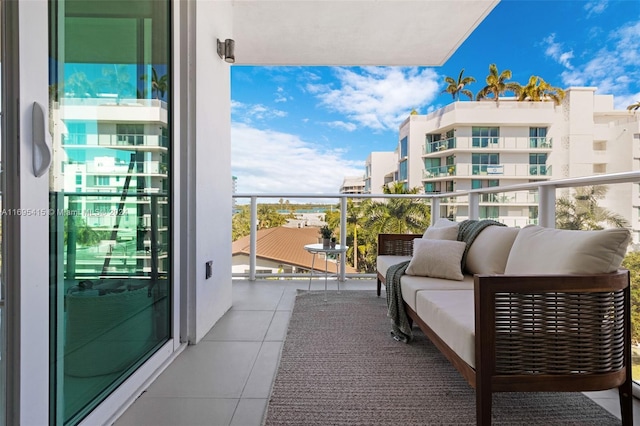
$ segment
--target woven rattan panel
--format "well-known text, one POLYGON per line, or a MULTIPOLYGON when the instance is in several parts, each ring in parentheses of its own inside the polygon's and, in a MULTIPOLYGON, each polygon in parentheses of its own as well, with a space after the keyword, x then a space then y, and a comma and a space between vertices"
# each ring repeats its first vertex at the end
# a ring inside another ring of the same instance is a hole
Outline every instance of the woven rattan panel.
POLYGON ((387 240, 383 242, 383 250, 380 254, 411 256, 413 255, 413 240, 403 240, 399 239, 397 240, 387 240))
POLYGON ((624 291, 593 293, 551 293, 535 294, 499 293, 495 295, 496 317, 496 374, 549 374, 602 373, 618 371, 624 367, 624 291))

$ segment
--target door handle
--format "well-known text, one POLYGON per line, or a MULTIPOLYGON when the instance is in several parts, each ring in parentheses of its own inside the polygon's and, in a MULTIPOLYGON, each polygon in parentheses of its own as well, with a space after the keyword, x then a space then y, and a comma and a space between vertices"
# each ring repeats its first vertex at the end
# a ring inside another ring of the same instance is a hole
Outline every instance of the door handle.
POLYGON ((43 176, 51 165, 52 157, 51 149, 47 143, 46 138, 44 110, 38 102, 34 102, 32 108, 32 162, 34 175, 37 177, 43 176))

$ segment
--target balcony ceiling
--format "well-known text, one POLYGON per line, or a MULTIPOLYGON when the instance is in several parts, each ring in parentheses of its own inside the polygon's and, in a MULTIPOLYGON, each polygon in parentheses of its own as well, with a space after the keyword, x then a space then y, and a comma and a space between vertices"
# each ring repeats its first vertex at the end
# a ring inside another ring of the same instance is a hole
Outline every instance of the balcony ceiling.
POLYGON ((399 66, 404 65, 441 66, 448 59, 497 4, 500 0, 349 0, 232 0, 233 14, 233 34, 220 37, 235 39, 236 63, 246 65, 382 65, 399 66))

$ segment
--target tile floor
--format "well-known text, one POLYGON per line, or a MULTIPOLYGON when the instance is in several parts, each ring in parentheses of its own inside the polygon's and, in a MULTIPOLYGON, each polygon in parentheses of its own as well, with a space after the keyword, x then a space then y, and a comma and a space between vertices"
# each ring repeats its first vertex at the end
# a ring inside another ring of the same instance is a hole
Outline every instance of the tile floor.
MULTIPOLYGON (((297 288, 307 289, 307 281, 258 281, 254 283, 238 280, 233 283, 233 306, 213 328, 198 345, 188 347, 151 385, 114 425, 116 426, 260 426, 262 421, 294 302, 297 288)), ((590 397, 619 417, 617 391, 587 392, 590 397)), ((375 280, 353 280, 340 285, 346 290, 375 290, 375 280)), ((640 402, 634 403, 634 424, 640 425, 640 402)), ((324 281, 313 282, 312 289, 317 290, 324 288, 324 281)))

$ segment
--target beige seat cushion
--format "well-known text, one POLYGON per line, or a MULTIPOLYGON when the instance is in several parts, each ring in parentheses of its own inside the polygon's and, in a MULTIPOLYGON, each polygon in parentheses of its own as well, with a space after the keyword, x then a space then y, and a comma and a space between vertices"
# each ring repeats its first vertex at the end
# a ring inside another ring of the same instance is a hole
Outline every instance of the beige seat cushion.
POLYGON ((471 245, 468 250, 466 261, 466 272, 473 274, 503 274, 505 270, 506 264, 513 244, 520 229, 511 227, 499 226, 494 226, 487 227, 480 232, 471 245))
POLYGON ((415 312, 416 308, 416 294, 422 290, 473 290, 474 280, 473 276, 469 275, 465 275, 463 281, 457 281, 439 278, 413 276, 407 275, 403 275, 401 279, 401 292, 404 300, 415 312))
POLYGON ((422 238, 414 239, 413 250, 413 255, 405 273, 408 275, 412 275, 434 277, 455 280, 463 280, 463 275, 461 269, 461 260, 467 243, 459 241, 441 240, 437 240, 422 238))
POLYGON ((475 327, 474 294, 473 290, 423 290, 416 293, 416 312, 425 323, 457 354, 471 367, 475 368, 475 327))
POLYGON ((614 272, 619 268, 626 252, 630 238, 630 232, 625 229, 610 229, 595 231, 561 230, 536 226, 527 226, 519 231, 511 250, 505 269, 505 274, 594 274, 614 272))
POLYGON ((386 255, 377 256, 377 271, 384 277, 386 277, 386 273, 389 267, 393 265, 398 264, 402 262, 411 260, 411 256, 386 255))

